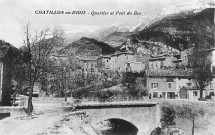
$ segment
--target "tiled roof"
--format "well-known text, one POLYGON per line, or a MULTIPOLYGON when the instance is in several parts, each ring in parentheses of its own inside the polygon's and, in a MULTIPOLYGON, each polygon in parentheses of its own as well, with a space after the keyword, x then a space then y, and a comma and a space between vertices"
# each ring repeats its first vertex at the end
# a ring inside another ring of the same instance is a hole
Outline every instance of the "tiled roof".
POLYGON ((130 52, 119 52, 112 55, 113 56, 118 56, 124 54, 134 55, 134 53, 130 52))
POLYGON ((174 69, 168 70, 164 70, 158 69, 160 70, 149 70, 147 71, 147 75, 151 77, 155 76, 158 77, 169 77, 167 76, 172 77, 170 76, 174 77, 178 77, 182 76, 181 77, 185 76, 187 77, 191 76, 192 72, 192 70, 188 70, 176 69, 172 70, 174 69))
POLYGON ((182 62, 182 59, 176 59, 178 60, 173 60, 174 63, 182 62))
POLYGON ((88 56, 86 57, 76 56, 76 59, 83 60, 90 60, 88 61, 92 60, 96 60, 100 57, 98 56, 88 56))
POLYGON ((150 58, 149 61, 163 61, 167 58, 165 57, 161 57, 157 58, 150 58))
POLYGON ((111 55, 103 55, 100 57, 105 58, 111 58, 111 55))

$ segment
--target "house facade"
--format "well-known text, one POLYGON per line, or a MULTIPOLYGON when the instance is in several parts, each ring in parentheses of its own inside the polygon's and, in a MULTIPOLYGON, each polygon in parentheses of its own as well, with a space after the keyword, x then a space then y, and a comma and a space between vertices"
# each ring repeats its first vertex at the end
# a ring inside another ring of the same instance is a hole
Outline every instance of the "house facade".
POLYGON ((3 76, 3 64, 4 63, 0 62, 0 100, 2 97, 2 90, 3 76))
POLYGON ((145 64, 140 62, 132 61, 133 62, 128 62, 127 65, 126 71, 131 72, 141 72, 145 70, 146 66, 145 64))
POLYGON ((128 62, 135 61, 135 55, 132 53, 127 52, 123 52, 121 53, 117 53, 111 56, 110 65, 111 69, 110 67, 110 70, 113 71, 125 72, 127 68, 127 64, 128 62))
POLYGON ((6 106, 10 106, 11 104, 11 83, 13 75, 12 73, 13 73, 12 71, 14 67, 14 65, 13 61, 14 61, 18 60, 20 53, 20 51, 16 48, 11 45, 10 44, 3 41, 0 41, 0 89, 0 95, 1 105, 6 106))
POLYGON ((101 67, 102 70, 110 70, 111 68, 111 56, 109 55, 105 55, 107 56, 102 56, 100 57, 101 67))
MULTIPOLYGON (((35 97, 39 97, 41 92, 41 83, 37 82, 36 81, 33 87, 33 95, 31 96, 35 97)), ((23 91, 24 91, 26 95, 29 95, 30 90, 29 85, 27 82, 24 84, 23 83, 22 90, 23 91)))
MULTIPOLYGON (((190 76, 191 71, 184 71, 180 70, 182 71, 161 71, 157 72, 155 71, 148 72, 147 85, 147 89, 148 89, 151 96, 151 98, 155 98, 174 99, 179 99, 198 100, 199 97, 200 99, 200 91, 196 86, 194 83, 193 79, 190 76)), ((210 93, 214 93, 215 83, 215 79, 213 78, 212 80, 203 92, 203 97, 207 97, 205 96, 212 94, 210 93)))
POLYGON ((181 51, 180 56, 181 54, 180 58, 181 56, 181 65, 186 66, 184 67, 188 66, 192 66, 192 59, 193 47, 188 49, 187 49, 183 51, 181 51))
POLYGON ((101 68, 100 71, 111 72, 127 72, 125 71, 139 72, 144 71, 148 65, 149 59, 149 55, 142 55, 136 54, 129 52, 119 52, 121 53, 116 53, 112 55, 101 56, 99 59, 100 66, 99 67, 101 68))
POLYGON ((165 55, 163 55, 155 57, 151 57, 149 60, 149 69, 157 69, 170 68, 174 68, 175 66, 175 65, 174 61, 178 59, 173 56, 168 54, 165 55))

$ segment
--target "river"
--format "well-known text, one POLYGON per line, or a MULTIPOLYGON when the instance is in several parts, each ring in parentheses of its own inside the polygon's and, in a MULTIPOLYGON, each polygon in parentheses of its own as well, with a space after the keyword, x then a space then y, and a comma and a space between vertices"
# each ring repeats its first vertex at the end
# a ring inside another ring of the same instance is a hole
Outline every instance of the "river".
POLYGON ((101 135, 136 135, 138 131, 138 129, 132 124, 124 120, 118 119, 109 119, 111 120, 107 120, 109 124, 108 123, 109 128, 105 130, 103 130, 99 133, 101 133, 101 135))

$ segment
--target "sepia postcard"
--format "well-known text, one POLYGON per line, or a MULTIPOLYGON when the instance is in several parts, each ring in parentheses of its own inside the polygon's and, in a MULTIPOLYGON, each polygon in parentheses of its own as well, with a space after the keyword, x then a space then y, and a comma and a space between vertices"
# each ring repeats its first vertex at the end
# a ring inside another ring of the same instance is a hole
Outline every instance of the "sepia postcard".
POLYGON ((0 0, 0 82, 0 135, 215 135, 215 0, 209 0, 89 0, 0 0))

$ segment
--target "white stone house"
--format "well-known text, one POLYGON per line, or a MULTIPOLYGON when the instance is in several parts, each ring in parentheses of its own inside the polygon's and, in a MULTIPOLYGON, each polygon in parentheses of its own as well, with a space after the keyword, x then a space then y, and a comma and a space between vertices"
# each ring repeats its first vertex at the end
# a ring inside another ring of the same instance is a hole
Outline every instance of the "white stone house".
POLYGON ((128 62, 127 65, 127 71, 134 72, 138 72, 139 73, 145 70, 146 64, 141 62, 131 61, 132 62, 128 62))
POLYGON ((133 61, 137 60, 136 59, 134 54, 133 53, 123 52, 121 53, 117 53, 112 55, 110 61, 110 70, 113 71, 125 72, 127 68, 127 63, 133 61))
POLYGON ((174 68, 175 66, 174 62, 172 61, 174 61, 178 58, 176 58, 167 54, 163 55, 157 57, 153 57, 149 59, 149 69, 155 69, 170 68, 174 68))
MULTIPOLYGON (((199 97, 200 99, 200 91, 196 86, 194 83, 194 82, 190 76, 190 71, 177 70, 173 71, 166 71, 162 70, 164 71, 148 71, 147 85, 147 89, 148 89, 151 96, 151 98, 156 98, 175 99, 179 99, 198 100, 199 97)), ((214 91, 215 85, 215 78, 213 78, 209 85, 206 87, 203 93, 203 97, 205 97, 211 93, 215 92, 214 91)))

